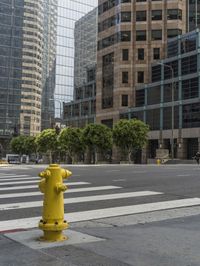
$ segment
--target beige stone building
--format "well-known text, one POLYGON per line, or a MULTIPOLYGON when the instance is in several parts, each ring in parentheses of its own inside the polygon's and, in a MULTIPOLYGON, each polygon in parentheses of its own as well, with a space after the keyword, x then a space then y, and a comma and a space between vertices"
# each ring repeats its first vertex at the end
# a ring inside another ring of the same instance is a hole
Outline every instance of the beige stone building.
POLYGON ((197 14, 196 6, 193 2, 178 0, 165 0, 161 1, 157 0, 132 0, 119 1, 109 0, 99 0, 98 31, 97 73, 96 119, 97 123, 104 123, 111 126, 119 119, 119 114, 125 110, 135 106, 135 96, 143 85, 151 82, 151 64, 161 59, 165 58, 167 39, 184 33, 190 30, 196 26, 195 15, 192 19, 189 15, 189 8, 193 9, 194 13, 197 14))

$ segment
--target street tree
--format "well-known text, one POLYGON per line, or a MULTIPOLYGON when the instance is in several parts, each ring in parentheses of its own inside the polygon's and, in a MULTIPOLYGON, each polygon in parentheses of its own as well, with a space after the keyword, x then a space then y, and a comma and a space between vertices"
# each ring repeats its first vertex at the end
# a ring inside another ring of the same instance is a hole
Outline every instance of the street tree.
POLYGON ((10 143, 11 148, 13 152, 20 155, 21 157, 21 155, 26 153, 25 143, 26 137, 27 136, 21 135, 17 137, 15 137, 13 138, 10 143))
POLYGON ((53 154, 58 148, 58 139, 57 141, 58 136, 55 129, 45 129, 47 130, 43 130, 38 136, 37 134, 36 140, 36 144, 39 152, 48 153, 49 153, 50 161, 51 164, 53 160, 53 154))
POLYGON ((72 163, 74 163, 75 162, 77 157, 79 156, 80 158, 83 153, 84 153, 85 147, 83 143, 82 136, 82 131, 80 128, 76 128, 69 127, 65 128, 60 132, 59 138, 59 142, 61 147, 62 152, 63 151, 72 158, 72 163))
POLYGON ((28 155, 35 154, 36 156, 37 150, 36 137, 34 136, 27 136, 26 138, 25 136, 24 142, 24 146, 25 154, 28 155))
POLYGON ((147 141, 147 135, 149 131, 149 127, 145 123, 141 121, 136 119, 131 119, 133 120, 119 120, 115 125, 113 129, 113 140, 116 146, 120 148, 121 152, 128 156, 129 164, 131 161, 131 154, 142 148, 143 148, 147 141))
POLYGON ((95 157, 94 161, 97 163, 97 153, 105 154, 112 149, 112 130, 106 126, 102 124, 88 124, 83 130, 83 139, 84 143, 87 147, 89 151, 94 153, 95 157))

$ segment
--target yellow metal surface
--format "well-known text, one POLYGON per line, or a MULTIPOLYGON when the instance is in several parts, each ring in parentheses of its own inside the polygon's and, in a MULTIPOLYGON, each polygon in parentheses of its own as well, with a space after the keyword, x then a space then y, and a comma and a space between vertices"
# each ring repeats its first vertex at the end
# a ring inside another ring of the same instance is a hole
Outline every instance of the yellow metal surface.
POLYGON ((39 224, 39 228, 44 231, 44 235, 41 240, 48 241, 62 241, 66 239, 62 234, 62 230, 68 228, 68 224, 64 219, 64 199, 63 192, 67 190, 67 186, 63 184, 63 179, 67 178, 72 174, 70 171, 60 168, 60 166, 56 164, 51 164, 47 169, 39 174, 42 179, 39 184, 39 188, 42 193, 44 193, 43 212, 43 217, 39 224))
POLYGON ((159 159, 157 159, 157 165, 160 165, 161 164, 161 160, 159 159))

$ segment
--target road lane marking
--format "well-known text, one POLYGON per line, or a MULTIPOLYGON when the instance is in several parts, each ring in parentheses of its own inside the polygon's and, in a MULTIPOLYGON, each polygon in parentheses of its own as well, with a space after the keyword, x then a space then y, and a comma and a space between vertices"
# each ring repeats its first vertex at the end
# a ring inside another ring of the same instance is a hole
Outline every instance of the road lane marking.
MULTIPOLYGON (((69 222, 76 222, 92 220, 97 219, 107 218, 133 214, 146 213, 155 211, 171 209, 187 207, 200 205, 200 198, 190 198, 188 199, 182 199, 162 202, 150 203, 135 205, 119 207, 107 208, 102 209, 98 209, 87 211, 69 213, 65 215, 65 219, 69 222)), ((39 221, 42 217, 29 217, 31 218, 26 218, 11 220, 0 221, 0 232, 17 229, 28 229, 37 227, 39 221)))
MULTIPOLYGON (((71 189, 67 190, 67 193, 87 192, 96 191, 109 190, 116 189, 120 189, 123 187, 115 186, 100 186, 98 187, 91 187, 83 188, 71 189)), ((4 194, 0 195, 0 199, 12 198, 23 197, 41 196, 42 194, 42 193, 38 191, 39 192, 28 192, 16 193, 4 194)))
POLYGON ((191 176, 191 174, 180 174, 176 176, 180 177, 184 177, 191 176))
POLYGON ((106 170, 105 172, 109 173, 110 172, 120 172, 120 170, 106 170))
POLYGON ((3 174, 5 175, 0 176, 0 180, 1 182, 2 178, 9 177, 9 178, 22 177, 29 177, 29 175, 9 175, 11 174, 7 175, 3 174))
MULTIPOLYGON (((34 183, 38 183, 41 179, 37 180, 29 181, 18 181, 14 182, 16 181, 12 182, 14 181, 10 182, 4 182, 0 183, 0 186, 10 185, 25 184, 34 183)), ((79 185, 90 184, 87 182, 72 182, 70 183, 66 183, 71 185, 73 184, 74 185, 79 185)))
POLYGON ((125 182, 127 180, 125 179, 115 179, 117 180, 113 180, 113 182, 125 182))
MULTIPOLYGON (((67 204, 77 203, 88 202, 101 201, 106 200, 121 199, 138 197, 151 196, 157 195, 161 195, 164 194, 160 192, 148 191, 139 191, 137 192, 119 193, 104 195, 100 195, 84 197, 68 198, 64 199, 64 203, 67 204)), ((40 207, 43 205, 43 201, 34 201, 32 202, 26 202, 14 203, 4 204, 0 204, 0 211, 6 210, 19 209, 31 208, 36 207, 40 207)))
MULTIPOLYGON (((2 187, 4 188, 0 187, 0 191, 4 191, 17 190, 27 189, 38 188, 38 185, 29 185, 25 186, 12 186, 8 187, 10 186, 4 187, 2 187)), ((63 184, 70 186, 83 185, 87 185, 91 183, 85 182, 68 182, 63 184)), ((36 183, 38 184, 39 183, 39 179, 36 183)), ((14 183, 9 183, 9 185, 11 185, 14 183)), ((2 184, 0 184, 0 186, 4 185, 2 184)), ((7 183, 6 185, 8 185, 7 183)))
POLYGON ((38 181, 42 178, 38 177, 23 177, 11 178, 9 177, 8 179, 6 175, 6 178, 0 178, 0 182, 3 181, 10 181, 11 182, 19 180, 19 181, 22 180, 38 180, 38 181))

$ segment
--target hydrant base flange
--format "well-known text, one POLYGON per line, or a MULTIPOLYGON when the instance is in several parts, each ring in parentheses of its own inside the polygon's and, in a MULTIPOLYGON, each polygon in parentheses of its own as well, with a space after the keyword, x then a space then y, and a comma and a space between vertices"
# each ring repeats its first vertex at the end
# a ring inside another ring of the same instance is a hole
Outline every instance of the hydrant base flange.
POLYGON ((62 231, 44 231, 44 236, 40 237, 40 241, 51 242, 57 242, 64 241, 68 239, 68 237, 62 234, 62 231))
POLYGON ((50 223, 44 223, 46 224, 42 223, 39 223, 39 228, 44 231, 53 231, 51 232, 55 231, 58 232, 56 231, 61 231, 67 229, 69 227, 68 223, 56 224, 58 225, 50 223))

